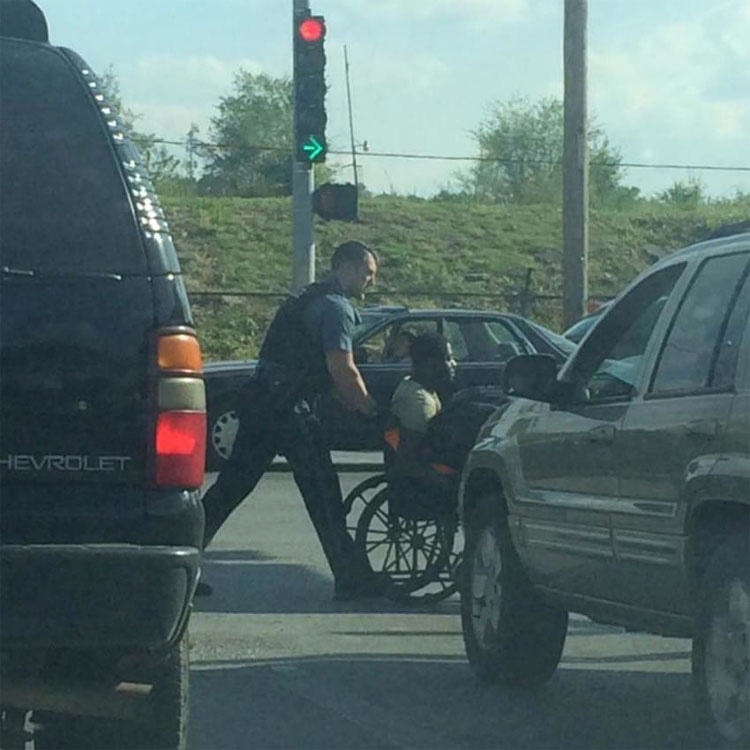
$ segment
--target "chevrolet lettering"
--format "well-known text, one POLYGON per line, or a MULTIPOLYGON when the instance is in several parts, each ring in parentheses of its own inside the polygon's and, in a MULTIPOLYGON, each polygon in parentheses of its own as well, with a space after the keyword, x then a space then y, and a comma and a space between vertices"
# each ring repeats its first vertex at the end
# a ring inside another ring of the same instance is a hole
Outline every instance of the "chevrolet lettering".
POLYGON ((128 463, 133 460, 129 456, 51 455, 37 456, 26 454, 11 455, 0 458, 0 470, 19 471, 56 471, 79 472, 107 472, 124 471, 128 463))

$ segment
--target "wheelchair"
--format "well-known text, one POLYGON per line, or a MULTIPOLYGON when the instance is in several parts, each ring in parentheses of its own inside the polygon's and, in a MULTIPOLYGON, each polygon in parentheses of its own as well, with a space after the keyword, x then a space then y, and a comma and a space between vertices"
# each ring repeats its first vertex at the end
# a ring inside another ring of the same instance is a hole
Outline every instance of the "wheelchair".
POLYGON ((444 465, 435 464, 436 481, 429 484, 398 475, 392 468, 393 442, 399 438, 392 432, 385 439, 390 448, 385 451, 386 472, 368 478, 356 486, 344 500, 348 528, 360 550, 365 554, 371 567, 385 581, 385 594, 391 601, 432 603, 451 597, 457 588, 457 573, 461 560, 463 541, 457 515, 457 471, 444 465))

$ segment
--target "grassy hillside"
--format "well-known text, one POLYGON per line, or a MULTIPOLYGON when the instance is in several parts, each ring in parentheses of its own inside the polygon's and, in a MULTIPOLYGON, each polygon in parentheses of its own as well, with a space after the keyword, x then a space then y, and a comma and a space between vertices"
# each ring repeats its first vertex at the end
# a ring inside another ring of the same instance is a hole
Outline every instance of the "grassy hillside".
MULTIPOLYGON (((332 249, 344 239, 359 238, 376 248, 383 258, 376 295, 369 297, 369 303, 402 302, 415 306, 452 306, 519 309, 513 294, 521 291, 531 268, 531 289, 537 296, 561 294, 562 211, 549 206, 507 207, 384 196, 361 200, 359 224, 316 221, 317 264, 319 276, 325 272, 332 249), (460 298, 454 293, 477 295, 460 298)), ((291 200, 284 198, 193 198, 162 196, 190 292, 207 291, 285 292, 290 286, 292 245, 291 200)), ((591 297, 608 298, 662 254, 703 238, 714 227, 748 218, 747 205, 709 205, 693 211, 656 204, 645 204, 626 211, 591 211, 589 284, 591 297)), ((267 296, 235 297, 227 295, 206 298, 191 296, 207 359, 254 357, 279 297, 267 296)), ((561 324, 559 300, 539 299, 531 310, 533 316, 558 330, 561 324)))

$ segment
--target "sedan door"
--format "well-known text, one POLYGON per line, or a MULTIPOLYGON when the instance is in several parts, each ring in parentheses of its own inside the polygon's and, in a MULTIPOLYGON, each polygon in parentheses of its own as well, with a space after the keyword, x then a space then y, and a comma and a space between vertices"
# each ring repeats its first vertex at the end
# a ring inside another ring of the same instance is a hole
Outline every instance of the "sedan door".
POLYGON ((377 419, 349 410, 332 396, 321 397, 318 412, 329 436, 331 447, 338 450, 380 450, 383 441, 384 417, 388 410, 393 393, 403 378, 409 374, 411 365, 406 352, 400 345, 401 333, 417 334, 423 331, 439 332, 440 317, 398 316, 381 326, 366 333, 363 339, 355 342, 355 359, 369 391, 378 404, 381 419, 377 419))

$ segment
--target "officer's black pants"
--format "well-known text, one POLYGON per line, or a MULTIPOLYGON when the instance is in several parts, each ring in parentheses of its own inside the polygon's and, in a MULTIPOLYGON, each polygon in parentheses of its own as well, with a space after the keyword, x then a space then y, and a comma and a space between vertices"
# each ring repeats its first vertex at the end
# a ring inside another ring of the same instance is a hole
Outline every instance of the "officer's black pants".
POLYGON ((231 457, 222 470, 216 482, 203 497, 206 519, 204 548, 208 545, 222 524, 255 487, 278 453, 286 457, 336 582, 342 585, 354 583, 370 571, 363 554, 357 554, 353 541, 347 532, 340 485, 322 429, 305 401, 280 413, 270 405, 270 398, 263 388, 257 387, 246 390, 240 410, 240 424, 231 457))

